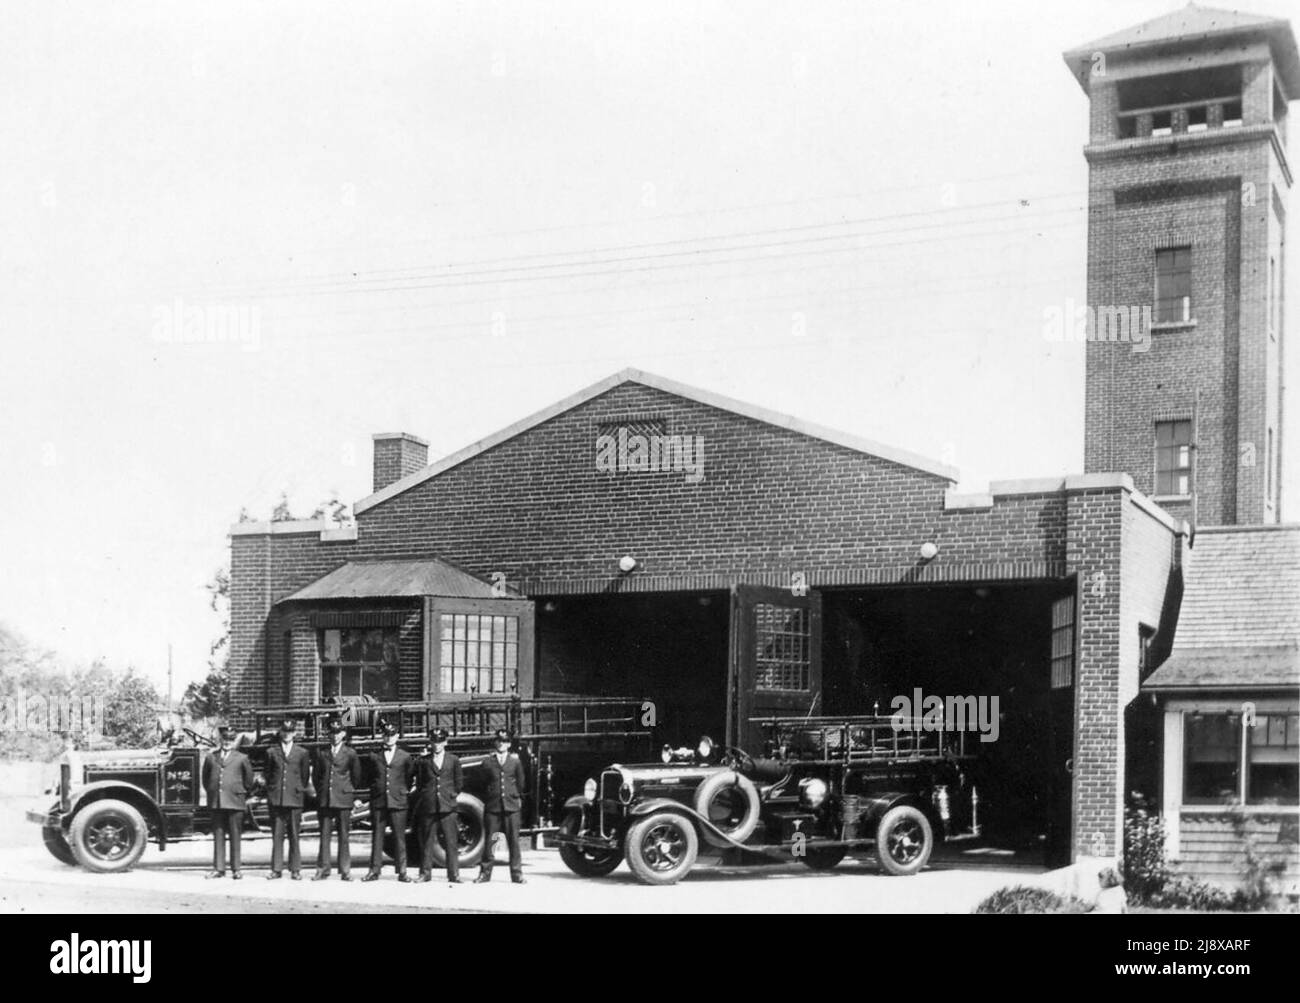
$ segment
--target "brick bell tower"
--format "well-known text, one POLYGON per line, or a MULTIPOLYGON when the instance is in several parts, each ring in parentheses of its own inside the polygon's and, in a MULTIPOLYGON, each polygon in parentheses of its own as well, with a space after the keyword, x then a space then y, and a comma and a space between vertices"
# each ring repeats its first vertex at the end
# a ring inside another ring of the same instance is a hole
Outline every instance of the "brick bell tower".
POLYGON ((1086 348, 1085 471, 1122 471, 1173 515, 1204 526, 1279 522, 1281 503, 1284 230, 1292 173, 1286 150, 1288 102, 1300 95, 1300 58, 1289 22, 1281 19, 1191 6, 1068 51, 1064 58, 1090 100, 1087 295, 1091 318, 1086 348))

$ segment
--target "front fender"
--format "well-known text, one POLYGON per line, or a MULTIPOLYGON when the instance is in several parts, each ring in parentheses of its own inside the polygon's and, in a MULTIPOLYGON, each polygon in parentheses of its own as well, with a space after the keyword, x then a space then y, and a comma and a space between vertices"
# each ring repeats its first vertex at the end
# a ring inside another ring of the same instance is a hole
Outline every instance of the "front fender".
POLYGON ((588 805, 594 803, 588 800, 582 795, 574 795, 565 801, 564 806, 565 811, 575 810, 582 811, 588 805))
POLYGON ((707 832, 721 840, 729 847, 755 853, 757 848, 737 841, 714 825, 709 819, 690 806, 669 798, 652 798, 629 805, 628 812, 629 818, 640 818, 659 812, 669 812, 690 820, 701 833, 707 832))
POLYGON ((885 792, 862 798, 863 806, 861 823, 865 829, 873 835, 880 821, 889 810, 904 805, 916 808, 929 818, 933 826, 937 821, 933 816, 932 806, 923 798, 909 792, 885 792))
POLYGON ((94 801, 115 798, 126 802, 137 808, 145 818, 147 824, 153 828, 158 838, 160 847, 166 845, 166 829, 160 809, 150 794, 136 785, 114 780, 105 780, 89 783, 77 788, 70 797, 69 808, 60 821, 62 827, 66 833, 72 819, 81 807, 94 801))

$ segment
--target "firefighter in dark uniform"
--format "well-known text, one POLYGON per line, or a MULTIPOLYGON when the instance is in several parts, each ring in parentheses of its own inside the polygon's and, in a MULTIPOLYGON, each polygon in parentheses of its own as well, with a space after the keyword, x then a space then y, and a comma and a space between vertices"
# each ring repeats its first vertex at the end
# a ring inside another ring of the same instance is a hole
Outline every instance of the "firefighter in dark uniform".
POLYGON ((350 881, 350 827, 351 813, 362 778, 361 758, 347 743, 347 730, 340 720, 332 718, 328 725, 330 744, 318 752, 314 765, 314 784, 318 793, 318 816, 320 832, 320 842, 315 880, 324 880, 330 876, 330 845, 333 828, 338 830, 338 866, 342 881, 350 881))
POLYGON ((230 861, 233 880, 241 879, 241 834, 246 808, 246 798, 254 783, 254 772, 248 757, 234 748, 235 732, 231 727, 221 727, 218 732, 220 747, 205 759, 203 769, 203 783, 207 796, 207 804, 211 812, 214 847, 213 854, 213 869, 207 878, 223 878, 226 870, 226 840, 230 842, 230 861))
POLYGON ((456 799, 463 789, 463 769, 458 757, 447 750, 448 732, 443 727, 430 730, 431 751, 419 759, 417 765, 418 793, 415 809, 422 852, 420 882, 431 882, 435 844, 440 832, 446 851, 446 867, 449 884, 459 883, 459 831, 456 799))
POLYGON ((283 846, 286 833, 288 837, 290 868, 293 880, 301 880, 300 826, 305 796, 315 796, 311 786, 310 757, 307 751, 294 742, 295 724, 291 719, 281 723, 278 735, 279 741, 268 749, 265 778, 272 823, 273 840, 271 873, 267 877, 272 880, 281 878, 284 860, 283 846))
POLYGON ((519 836, 521 822, 522 798, 526 788, 526 778, 524 768, 517 755, 510 751, 511 739, 505 730, 497 730, 494 739, 496 752, 486 758, 483 765, 488 775, 487 795, 484 803, 486 839, 482 868, 475 883, 483 883, 490 880, 495 861, 493 841, 497 832, 504 832, 509 852, 509 863, 512 881, 517 884, 524 884, 519 836))
POLYGON ((370 814, 372 837, 370 868, 363 881, 373 881, 379 878, 382 870, 384 830, 389 827, 394 834, 396 867, 399 882, 411 882, 406 872, 406 824, 408 808, 408 796, 414 781, 415 767, 413 758, 398 746, 398 728, 390 722, 385 722, 382 727, 384 749, 369 756, 370 814))

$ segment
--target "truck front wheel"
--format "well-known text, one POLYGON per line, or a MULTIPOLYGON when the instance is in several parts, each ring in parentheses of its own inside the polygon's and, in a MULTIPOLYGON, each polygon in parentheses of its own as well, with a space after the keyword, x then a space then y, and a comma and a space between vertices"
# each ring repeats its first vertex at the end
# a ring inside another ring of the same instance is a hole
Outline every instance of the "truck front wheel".
POLYGON ((625 855, 630 868, 638 880, 645 884, 660 885, 673 884, 689 873, 698 855, 699 841, 693 822, 672 812, 659 812, 639 821, 629 828, 625 841, 625 855))
POLYGON ((144 819, 137 809, 124 801, 112 799, 93 801, 77 812, 71 823, 69 840, 76 862, 88 870, 103 873, 112 873, 128 869, 138 861, 144 851, 148 833, 144 819))
MULTIPOLYGON (((622 856, 618 850, 607 850, 595 849, 562 843, 559 848, 560 858, 573 873, 583 877, 603 877, 613 872, 622 861, 622 856)), ((565 816, 560 826, 560 835, 568 837, 576 837, 580 833, 582 825, 582 813, 578 811, 569 811, 565 816)))

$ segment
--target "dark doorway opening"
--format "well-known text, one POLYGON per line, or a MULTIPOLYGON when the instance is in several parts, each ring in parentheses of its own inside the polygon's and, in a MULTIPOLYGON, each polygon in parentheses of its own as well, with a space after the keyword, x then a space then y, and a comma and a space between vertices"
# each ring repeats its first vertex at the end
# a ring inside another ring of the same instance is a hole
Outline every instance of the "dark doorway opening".
POLYGON ((537 688, 540 696, 571 694, 642 696, 654 701, 658 736, 674 745, 693 745, 703 733, 721 742, 725 725, 728 658, 729 598, 725 591, 704 592, 536 597, 537 688))
POLYGON ((1073 754, 1073 687, 1064 685, 1058 658, 1056 687, 1053 683, 1053 602, 1072 593, 1068 582, 824 590, 823 678, 826 713, 891 715, 899 707, 895 698, 906 696, 975 697, 983 715, 976 731, 967 732, 966 748, 976 756, 970 775, 978 796, 978 819, 982 843, 992 852, 1039 855, 1049 863, 1068 861, 1070 844, 1070 758, 1073 754))

